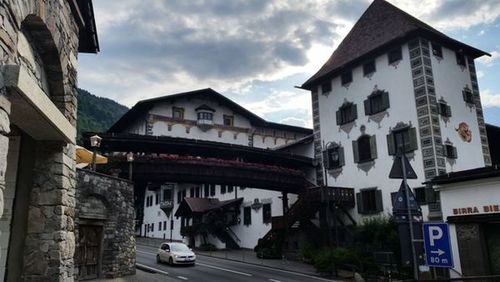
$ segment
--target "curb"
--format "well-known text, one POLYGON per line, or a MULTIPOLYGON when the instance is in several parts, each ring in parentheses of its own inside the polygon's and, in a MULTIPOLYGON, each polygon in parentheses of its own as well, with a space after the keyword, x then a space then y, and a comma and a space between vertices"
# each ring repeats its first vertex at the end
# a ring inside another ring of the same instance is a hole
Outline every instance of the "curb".
POLYGON ((143 271, 150 273, 158 273, 157 271, 145 265, 139 264, 136 263, 136 268, 143 271))

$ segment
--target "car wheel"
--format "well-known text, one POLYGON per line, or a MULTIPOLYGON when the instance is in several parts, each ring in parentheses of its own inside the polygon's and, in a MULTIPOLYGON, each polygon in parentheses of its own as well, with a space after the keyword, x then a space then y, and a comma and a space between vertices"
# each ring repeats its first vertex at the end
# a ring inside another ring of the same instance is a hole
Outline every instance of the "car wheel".
POLYGON ((173 260, 170 256, 169 260, 169 264, 173 266, 174 265, 173 260))
POLYGON ((161 263, 161 260, 159 254, 156 256, 156 261, 157 263, 161 263))

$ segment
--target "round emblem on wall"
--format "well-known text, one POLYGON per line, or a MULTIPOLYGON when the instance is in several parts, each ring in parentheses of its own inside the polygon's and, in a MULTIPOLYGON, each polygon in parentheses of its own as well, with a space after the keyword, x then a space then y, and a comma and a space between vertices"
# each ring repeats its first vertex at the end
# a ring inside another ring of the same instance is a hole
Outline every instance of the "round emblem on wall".
POLYGON ((455 129, 457 132, 460 138, 465 142, 466 142, 470 143, 472 138, 472 134, 468 124, 464 122, 460 122, 458 126, 459 127, 455 129))

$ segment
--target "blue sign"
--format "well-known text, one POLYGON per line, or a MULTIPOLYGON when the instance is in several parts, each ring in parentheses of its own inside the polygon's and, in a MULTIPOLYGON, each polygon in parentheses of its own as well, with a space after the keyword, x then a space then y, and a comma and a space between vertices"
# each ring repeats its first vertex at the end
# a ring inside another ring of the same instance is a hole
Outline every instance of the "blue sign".
POLYGON ((453 263, 452 254, 451 250, 448 225, 445 223, 427 223, 423 225, 424 245, 426 257, 426 265, 434 267, 442 267, 453 268, 453 263))

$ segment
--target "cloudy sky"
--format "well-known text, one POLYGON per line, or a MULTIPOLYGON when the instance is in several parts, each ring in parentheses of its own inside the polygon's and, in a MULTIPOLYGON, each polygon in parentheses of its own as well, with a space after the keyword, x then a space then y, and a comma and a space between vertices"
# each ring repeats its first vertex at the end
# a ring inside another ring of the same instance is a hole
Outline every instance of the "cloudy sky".
MULTIPOLYGON (((80 54, 79 86, 96 95, 110 98, 130 107, 139 100, 203 88, 210 87, 223 94, 267 120, 308 127, 312 127, 310 94, 293 87, 304 82, 320 68, 371 2, 371 0, 195 0, 184 1, 172 0, 123 0, 119 1, 93 0, 101 51, 98 55, 80 54)), ((500 126, 500 15, 500 1, 496 0, 388 0, 398 7, 439 29, 452 37, 490 53, 492 57, 484 57, 477 60, 478 75, 486 121, 500 126)))

